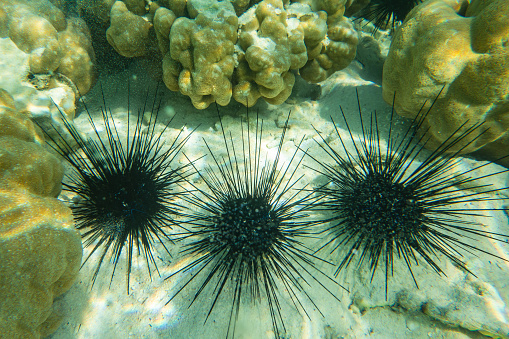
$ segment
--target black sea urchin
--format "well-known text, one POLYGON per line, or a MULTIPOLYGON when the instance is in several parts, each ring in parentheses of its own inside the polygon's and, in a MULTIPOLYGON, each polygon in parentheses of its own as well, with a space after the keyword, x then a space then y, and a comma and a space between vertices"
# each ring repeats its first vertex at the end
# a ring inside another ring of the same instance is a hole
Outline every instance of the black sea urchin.
POLYGON ((372 114, 369 126, 365 125, 360 113, 362 133, 360 141, 356 141, 342 110, 341 111, 354 151, 350 152, 335 123, 332 119, 342 149, 335 149, 317 130, 322 142, 317 142, 330 159, 330 164, 308 153, 322 168, 315 170, 328 178, 328 184, 314 189, 322 199, 316 208, 330 212, 331 216, 321 221, 330 224, 322 231, 330 237, 321 249, 332 245, 331 254, 344 247, 348 252, 340 259, 336 274, 356 260, 359 266, 369 260, 372 279, 380 263, 385 266, 385 285, 386 299, 389 276, 393 275, 394 258, 403 259, 417 287, 417 282, 412 271, 412 265, 418 265, 418 255, 438 274, 445 274, 436 261, 439 254, 443 254, 457 266, 471 274, 462 259, 462 251, 469 252, 474 251, 486 253, 498 258, 507 260, 466 242, 467 238, 483 237, 503 241, 507 235, 485 231, 482 224, 471 219, 483 216, 483 211, 492 210, 461 205, 505 198, 489 196, 499 190, 480 180, 506 171, 475 177, 469 175, 486 164, 464 171, 456 169, 459 161, 456 157, 463 148, 481 135, 480 125, 468 126, 464 124, 433 152, 426 151, 423 146, 428 140, 424 133, 417 133, 430 109, 426 111, 421 109, 412 126, 405 130, 402 136, 395 135, 392 112, 388 130, 386 151, 384 148, 376 114, 372 114))
POLYGON ((106 106, 103 95, 102 119, 106 135, 100 134, 89 110, 85 107, 91 127, 95 130, 95 138, 85 139, 67 119, 62 119, 65 127, 78 146, 80 152, 76 152, 60 133, 57 138, 50 137, 53 149, 69 162, 72 171, 63 185, 65 190, 77 194, 80 198, 71 206, 77 228, 82 231, 85 246, 93 246, 92 250, 83 263, 84 264, 97 249, 102 248, 102 252, 93 276, 92 281, 96 280, 99 270, 108 250, 112 247, 113 276, 124 246, 127 245, 127 289, 129 293, 129 284, 134 248, 143 253, 150 273, 150 263, 158 270, 153 254, 153 243, 157 237, 169 254, 161 238, 170 240, 167 231, 174 222, 174 216, 181 214, 176 200, 182 193, 175 190, 188 173, 189 165, 171 167, 172 163, 190 136, 182 136, 183 128, 169 146, 164 143, 163 134, 167 129, 172 120, 166 124, 160 133, 155 133, 161 101, 157 102, 155 94, 151 108, 148 101, 149 97, 148 91, 143 107, 138 110, 134 132, 130 126, 129 92, 127 104, 128 108, 125 142, 120 136, 111 112, 106 106), (148 112, 146 108, 150 108, 150 115, 146 129, 142 126, 148 112))
POLYGON ((422 2, 422 0, 371 0, 369 4, 358 13, 359 16, 373 22, 376 30, 381 29, 395 28, 397 22, 402 22, 408 14, 414 7, 422 2))
POLYGON ((249 119, 247 119, 247 133, 242 129, 242 136, 234 140, 231 134, 227 139, 221 119, 221 126, 227 157, 220 160, 205 142, 215 164, 214 168, 208 167, 199 175, 206 185, 205 189, 194 187, 195 191, 186 198, 192 207, 191 216, 193 229, 182 236, 187 241, 182 252, 191 257, 192 261, 171 275, 187 273, 186 280, 169 302, 190 283, 198 280, 199 287, 195 293, 190 306, 204 293, 212 299, 205 321, 206 322, 218 301, 222 298, 232 300, 226 337, 234 336, 241 302, 249 300, 258 304, 263 300, 267 304, 276 338, 285 330, 279 295, 286 293, 296 307, 304 309, 301 298, 305 297, 318 309, 306 290, 306 285, 314 281, 338 299, 318 278, 334 281, 315 266, 317 258, 302 242, 304 238, 313 236, 309 228, 315 224, 307 219, 306 211, 314 198, 303 190, 294 188, 298 180, 295 171, 303 159, 296 160, 297 150, 286 165, 278 166, 288 123, 287 119, 273 162, 266 158, 262 163, 261 147, 263 126, 257 117, 254 141, 249 128, 249 119), (296 162, 295 168, 291 170, 291 165, 296 162))

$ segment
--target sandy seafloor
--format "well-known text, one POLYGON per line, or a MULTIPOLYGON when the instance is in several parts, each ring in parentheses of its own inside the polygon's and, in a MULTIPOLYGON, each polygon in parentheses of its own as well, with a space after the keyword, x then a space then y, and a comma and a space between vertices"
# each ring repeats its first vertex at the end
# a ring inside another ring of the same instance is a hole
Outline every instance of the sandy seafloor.
MULTIPOLYGON (((476 273, 477 277, 466 274, 441 256, 438 262, 448 277, 438 275, 422 261, 412 269, 420 288, 415 286, 403 260, 396 260, 394 275, 390 280, 387 301, 385 297, 384 271, 380 269, 371 283, 369 267, 350 266, 338 276, 337 281, 349 289, 350 294, 333 284, 327 285, 341 301, 336 300, 310 280, 309 291, 324 317, 305 298, 301 298, 310 318, 300 309, 295 309, 285 292, 279 296, 287 331, 283 338, 481 338, 488 336, 509 337, 509 263, 484 254, 463 252, 467 267, 476 273)), ((225 338, 231 303, 227 290, 204 325, 204 320, 211 301, 211 289, 189 308, 196 286, 191 285, 170 303, 166 303, 183 280, 182 276, 164 280, 187 262, 179 254, 180 244, 168 244, 172 257, 168 255, 159 243, 154 248, 160 275, 155 271, 149 276, 143 255, 134 258, 128 295, 125 287, 125 251, 110 285, 112 264, 104 261, 95 285, 90 286, 98 255, 93 255, 81 269, 73 287, 56 301, 63 316, 62 326, 49 338, 55 339, 84 338, 225 338)), ((264 124, 262 152, 267 152, 269 158, 274 156, 286 117, 291 112, 290 123, 282 153, 281 164, 287 163, 295 151, 297 143, 304 137, 303 148, 309 148, 310 153, 320 156, 319 148, 313 140, 317 135, 311 124, 325 136, 339 150, 339 140, 334 135, 330 115, 335 119, 345 140, 349 140, 338 107, 343 108, 354 134, 361 132, 355 92, 357 87, 365 119, 372 111, 377 110, 380 126, 386 128, 391 109, 382 99, 380 83, 381 63, 363 64, 355 61, 348 68, 336 74, 320 85, 310 85, 298 80, 291 97, 283 105, 273 106, 260 101, 250 110, 251 118, 257 111, 264 124)), ((186 133, 196 128, 183 150, 192 160, 208 153, 202 138, 206 139, 217 156, 225 155, 223 138, 218 126, 217 112, 214 104, 205 110, 196 110, 187 98, 169 91, 163 85, 158 91, 163 94, 158 130, 176 114, 164 136, 170 142, 184 125, 186 133)), ((136 64, 127 71, 100 79, 107 104, 111 109, 122 138, 125 133, 127 102, 127 80, 131 85, 130 101, 132 113, 137 111, 149 88, 153 96, 157 84, 136 64)), ((269 338, 273 336, 269 312, 262 299, 260 304, 248 302, 242 304, 236 331, 236 338, 269 338)), ((239 140, 240 117, 245 115, 246 109, 238 103, 219 108, 225 129, 232 132, 235 140, 239 140)), ((491 217, 480 220, 490 232, 509 233, 508 217, 503 211, 485 212, 491 217)), ((304 165, 319 168, 307 157, 295 175, 303 175, 299 185, 316 185, 325 179, 304 165)), ((472 244, 509 259, 509 245, 477 238, 472 244)), ((99 85, 83 98, 99 123, 98 107, 103 99, 99 85)), ((84 134, 93 134, 82 106, 78 105, 75 123, 84 134)), ((507 173, 485 180, 500 187, 507 185, 507 173)), ((458 166, 463 170, 478 166, 481 162, 466 157, 458 166)), ((473 174, 480 175, 503 169, 492 164, 473 174)), ((212 163, 212 157, 207 156, 196 163, 199 169, 212 163)), ((400 131, 409 122, 398 117, 394 127, 400 131)), ((492 201, 488 207, 503 208, 507 201, 492 201)), ((321 252, 328 261, 337 262, 338 254, 327 256, 328 252, 321 252)), ((322 270, 332 275, 335 267, 323 264, 322 270)), ((64 191, 61 196, 64 201, 72 197, 64 191)), ((90 254, 90 248, 84 248, 84 259, 90 254)), ((186 163, 184 156, 179 156, 176 162, 186 163)), ((199 179, 196 185, 204 185, 199 179)))

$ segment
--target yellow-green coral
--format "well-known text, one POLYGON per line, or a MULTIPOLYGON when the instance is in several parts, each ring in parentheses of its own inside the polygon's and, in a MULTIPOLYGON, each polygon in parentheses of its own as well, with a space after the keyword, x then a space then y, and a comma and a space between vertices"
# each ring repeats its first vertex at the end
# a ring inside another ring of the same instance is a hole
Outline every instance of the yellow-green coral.
POLYGON ((245 105, 253 106, 260 97, 269 103, 280 104, 288 98, 295 82, 295 74, 299 73, 309 82, 323 81, 334 72, 347 66, 355 56, 358 38, 348 19, 343 16, 346 0, 335 1, 321 0, 293 2, 278 0, 264 0, 248 8, 249 1, 184 0, 178 1, 160 1, 142 16, 127 5, 115 3, 111 11, 111 29, 122 26, 123 48, 119 48, 119 39, 109 38, 110 42, 120 54, 128 57, 143 55, 152 42, 149 23, 153 24, 158 49, 162 54, 163 79, 167 87, 190 97, 195 107, 203 109, 213 102, 223 105, 228 104, 232 97, 245 105), (123 16, 130 16, 131 25, 119 24, 117 16, 121 5, 123 16), (140 26, 143 20, 143 29, 135 28, 140 26))
POLYGON ((329 40, 321 45, 320 53, 314 58, 309 60, 307 64, 301 69, 301 74, 304 79, 310 82, 319 82, 324 80, 337 71, 346 67, 355 58, 356 52, 356 47, 358 43, 358 37, 350 21, 346 18, 342 16, 332 16, 327 19, 328 27, 327 36, 329 40))
POLYGON ((235 63, 233 55, 235 43, 237 39, 237 17, 230 2, 198 2, 194 5, 188 5, 189 12, 198 14, 194 19, 182 17, 175 20, 170 31, 170 50, 166 53, 163 67, 164 81, 169 89, 175 90, 177 86, 181 93, 190 97, 196 108, 205 108, 214 101, 221 105, 226 105, 230 100, 232 91, 230 79, 234 69, 235 63))
POLYGON ((5 91, 0 90, 0 139, 0 263, 0 333, 3 338, 38 338, 48 335, 58 327, 60 316, 54 304, 54 299, 69 289, 76 277, 80 266, 82 253, 81 238, 74 226, 71 211, 55 198, 60 193, 63 170, 61 163, 55 156, 47 152, 40 144, 43 140, 41 135, 27 117, 16 111, 13 99, 5 91))
POLYGON ((484 122, 483 128, 489 128, 484 134, 466 147, 463 152, 478 151, 487 157, 496 158, 507 154, 509 122, 509 47, 507 43, 509 36, 509 2, 505 0, 474 0, 470 3, 466 0, 430 0, 419 5, 409 14, 401 28, 396 31, 384 68, 383 77, 383 94, 386 101, 390 104, 396 92, 396 111, 403 115, 413 117, 425 100, 432 101, 445 84, 444 91, 425 121, 423 127, 429 127, 431 140, 426 144, 435 148, 464 123, 468 121, 468 125, 484 122))
POLYGON ((95 57, 91 41, 90 34, 86 25, 82 20, 75 18, 71 18, 67 20, 67 28, 63 31, 59 33, 58 40, 61 47, 62 53, 57 72, 69 78, 77 88, 82 96, 92 88, 96 79, 95 61, 95 57))
POLYGON ((10 38, 17 46, 21 50, 29 54, 29 62, 30 72, 34 74, 62 74, 72 80, 82 95, 87 93, 93 85, 96 79, 95 58, 91 45, 91 38, 85 23, 79 18, 66 19, 62 11, 47 0, 14 0, 12 1, 0 1, 0 12, 7 13, 2 23, 4 29, 10 38))
POLYGON ((110 12, 111 24, 106 32, 107 40, 119 54, 128 57, 144 56, 147 52, 148 32, 152 25, 141 17, 135 14, 129 10, 124 2, 120 1, 116 1, 113 5, 110 12))
POLYGON ((301 39, 290 41, 287 32, 287 16, 281 0, 265 0, 258 4, 254 10, 254 14, 246 13, 247 18, 241 17, 242 23, 239 36, 239 45, 241 50, 238 54, 239 66, 235 75, 236 85, 234 91, 234 97, 237 101, 250 106, 256 103, 259 97, 263 97, 270 103, 279 104, 285 101, 290 94, 295 80, 294 75, 288 72, 292 65, 296 68, 303 67, 306 50, 304 44, 299 44, 303 39, 303 31, 294 28, 295 34, 299 34, 301 39))
POLYGON ((169 51, 169 41, 170 31, 173 24, 176 18, 174 12, 164 7, 161 7, 156 10, 154 17, 154 25, 156 36, 161 53, 164 55, 169 51))

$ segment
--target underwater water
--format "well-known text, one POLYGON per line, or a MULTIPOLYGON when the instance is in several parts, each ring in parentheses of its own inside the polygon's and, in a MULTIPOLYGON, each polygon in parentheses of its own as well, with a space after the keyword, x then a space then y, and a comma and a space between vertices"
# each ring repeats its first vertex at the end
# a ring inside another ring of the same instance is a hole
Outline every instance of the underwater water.
MULTIPOLYGON (((308 19, 311 33, 344 34, 338 48, 350 64, 319 82, 324 73, 309 71, 304 65, 286 68, 285 76, 270 77, 289 98, 263 96, 249 109, 227 94, 242 81, 229 74, 213 77, 203 87, 228 89, 199 95, 182 69, 196 62, 206 63, 206 53, 191 60, 178 59, 170 51, 170 27, 175 17, 158 9, 181 11, 178 16, 190 16, 210 2, 200 0, 184 2, 164 0, 17 0, 0 4, 0 87, 14 96, 14 109, 5 93, 0 91, 0 119, 17 110, 24 119, 35 121, 33 132, 47 151, 73 162, 62 161, 65 173, 61 195, 45 197, 65 208, 78 245, 83 244, 82 265, 72 286, 62 295, 41 292, 38 280, 29 284, 35 293, 17 298, 42 307, 26 327, 37 327, 48 318, 59 328, 34 329, 52 339, 125 338, 327 338, 509 338, 509 176, 507 168, 468 156, 430 167, 434 152, 411 143, 412 155, 397 171, 391 165, 389 148, 396 157, 404 152, 394 140, 405 140, 413 131, 411 121, 396 114, 382 96, 382 68, 393 36, 383 29, 393 29, 418 1, 374 0, 363 17, 376 22, 376 28, 358 20, 328 33, 325 18, 307 1, 284 2, 270 1, 265 14, 284 15, 285 25, 295 28, 308 19), (398 184, 425 167, 424 177, 439 174, 412 191, 404 185, 388 185, 379 177, 365 185, 354 185, 346 208, 334 205, 349 196, 320 196, 338 189, 330 174, 361 179, 367 163, 376 171, 393 170, 391 179, 398 184), (456 184, 431 196, 431 220, 424 217, 415 191, 427 193, 441 187, 440 177, 456 184), (75 185, 104 195, 84 206, 85 198, 76 193, 75 185), (133 140, 144 143, 142 160, 131 161, 133 140), (160 167, 158 156, 188 137, 160 167), (93 231, 81 226, 79 216, 95 225, 93 231), (109 211, 109 202, 124 207, 119 214, 109 211), (154 199, 136 199, 147 192, 160 194, 154 199), (376 219, 378 215, 394 217, 385 224, 376 219), (398 239, 394 248, 379 239, 398 239), (434 242, 419 237, 423 228, 434 242), (170 186, 163 175, 170 172, 174 175, 170 186), (142 228, 125 220, 144 220, 142 228), (118 162, 105 160, 111 151, 118 162), (361 233, 365 242, 352 245, 361 233), (51 143, 65 140, 61 149, 51 143), (171 201, 171 209, 157 210, 171 201), (62 67, 51 65, 62 57, 62 67), (100 190, 120 186, 116 192, 100 190), (70 123, 60 123, 66 113, 70 123), (112 3, 118 16, 109 13, 112 3), (458 195, 459 203, 447 204, 458 195), (384 199, 396 191, 396 199, 384 199), (127 172, 133 185, 126 185, 127 172), (344 222, 337 214, 351 218, 344 222)), ((212 7, 211 29, 200 40, 211 54, 234 50, 237 54, 222 61, 225 69, 240 67, 240 45, 216 44, 215 39, 227 40, 235 25, 260 28, 249 20, 262 14, 239 7, 238 1, 220 1, 212 7), (245 11, 247 19, 235 13, 245 11)), ((280 29, 243 35, 244 40, 276 52, 279 46, 267 36, 279 37, 280 29)), ((2 333, 7 295, 0 275, 0 339, 11 337, 2 333)), ((14 278, 30 276, 28 270, 41 271, 35 264, 20 273, 27 261, 19 260, 14 278)), ((49 216, 60 226, 60 214, 48 209, 34 220, 49 216)), ((31 215, 22 209, 27 200, 15 200, 20 216, 31 215)), ((11 132, 11 125, 0 126, 0 139, 11 132)), ((11 154, 0 149, 0 169, 11 154)), ((37 258, 45 248, 38 253, 28 245, 23 248, 37 258)), ((3 239, 2 218, 12 216, 0 214, 0 246, 3 239)), ((274 64, 290 62, 284 57, 270 59, 274 64)), ((325 37, 324 48, 338 43, 325 37)), ((0 273, 8 266, 0 255, 0 273)), ((217 67, 210 67, 209 72, 217 76, 217 67)), ((198 28, 183 25, 190 33, 198 28)), ((312 54, 300 51, 301 59, 312 54)), ((306 39, 307 49, 314 40, 306 39)))

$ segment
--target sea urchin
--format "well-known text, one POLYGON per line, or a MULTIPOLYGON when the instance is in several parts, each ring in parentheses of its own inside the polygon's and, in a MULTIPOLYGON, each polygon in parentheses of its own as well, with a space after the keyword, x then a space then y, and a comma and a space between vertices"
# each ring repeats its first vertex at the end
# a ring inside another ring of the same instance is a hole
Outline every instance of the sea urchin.
POLYGON ((363 120, 358 104, 362 132, 360 141, 356 141, 342 110, 341 111, 354 151, 349 150, 337 127, 336 123, 332 120, 341 148, 336 150, 317 130, 321 140, 315 140, 332 162, 328 163, 317 156, 308 154, 322 168, 314 169, 328 179, 328 184, 314 188, 317 195, 323 198, 315 208, 332 213, 321 221, 328 225, 322 232, 329 237, 321 249, 331 246, 331 254, 344 248, 346 254, 340 258, 335 275, 355 261, 361 266, 365 261, 369 262, 372 280, 379 265, 385 266, 385 288, 386 298, 389 277, 393 275, 395 257, 403 259, 417 287, 417 282, 412 270, 412 265, 417 265, 419 256, 438 274, 444 273, 436 261, 439 254, 444 255, 458 267, 471 274, 462 258, 462 252, 483 252, 495 257, 507 260, 468 243, 467 238, 483 237, 501 241, 507 240, 508 235, 488 232, 473 218, 483 217, 483 211, 496 210, 464 205, 506 198, 494 196, 499 190, 481 180, 506 171, 475 177, 470 174, 487 164, 467 170, 457 170, 460 159, 456 158, 462 149, 481 135, 480 125, 467 126, 467 122, 463 125, 432 153, 423 148, 427 141, 426 133, 417 134, 429 110, 421 110, 411 126, 398 136, 394 130, 392 112, 388 130, 386 151, 380 132, 376 112, 372 116, 368 127, 363 120))
POLYGON ((220 299, 232 300, 226 337, 235 336, 235 328, 241 303, 247 300, 256 304, 266 304, 270 313, 273 331, 277 339, 285 329, 279 297, 285 292, 294 305, 305 311, 302 301, 303 296, 317 308, 306 289, 312 280, 338 299, 325 285, 325 281, 338 285, 315 266, 318 260, 302 241, 307 237, 313 236, 310 230, 314 223, 308 219, 306 211, 314 198, 311 194, 295 187, 300 178, 295 173, 302 160, 296 160, 297 149, 286 165, 279 165, 285 134, 288 127, 288 119, 285 125, 273 160, 261 159, 263 124, 257 117, 254 139, 251 135, 248 117, 247 122, 247 133, 242 126, 242 136, 234 139, 231 134, 227 137, 220 119, 221 128, 226 149, 226 158, 219 158, 209 145, 205 142, 215 165, 198 172, 205 185, 204 189, 194 186, 193 192, 185 198, 192 206, 190 213, 193 228, 181 237, 187 241, 182 252, 190 257, 192 261, 167 278, 186 273, 186 280, 169 302, 189 284, 197 280, 199 287, 195 293, 190 306, 203 294, 209 295, 212 300, 205 322, 220 299), (297 161, 293 171, 290 166, 297 161))
POLYGON ((130 126, 129 92, 127 103, 128 109, 125 141, 120 135, 110 110, 106 108, 103 95, 102 119, 106 135, 100 134, 89 110, 85 107, 89 122, 95 133, 94 138, 86 139, 77 130, 62 114, 65 127, 80 150, 76 153, 60 132, 56 139, 47 134, 53 142, 49 145, 70 164, 72 172, 67 175, 69 181, 63 183, 64 190, 77 194, 80 198, 71 206, 77 227, 83 233, 84 245, 94 247, 83 263, 87 261, 96 250, 103 248, 92 279, 94 284, 102 263, 109 249, 112 248, 113 276, 124 246, 127 246, 126 262, 127 266, 127 290, 129 294, 129 284, 134 248, 145 257, 149 273, 151 264, 158 270, 153 254, 153 243, 157 237, 169 254, 161 238, 170 239, 166 230, 174 223, 174 216, 180 213, 176 200, 182 193, 175 190, 188 173, 189 165, 170 167, 190 135, 182 137, 183 128, 169 146, 164 144, 163 134, 167 129, 171 121, 166 125, 160 133, 155 133, 161 101, 157 103, 156 94, 150 107, 148 102, 149 96, 148 91, 143 107, 138 110, 134 132, 130 126), (148 114, 147 107, 151 110, 147 128, 143 127, 143 120, 148 114))
POLYGON ((371 0, 369 4, 359 12, 359 16, 373 22, 376 30, 381 29, 395 28, 397 22, 402 22, 414 7, 422 2, 422 0, 371 0))

